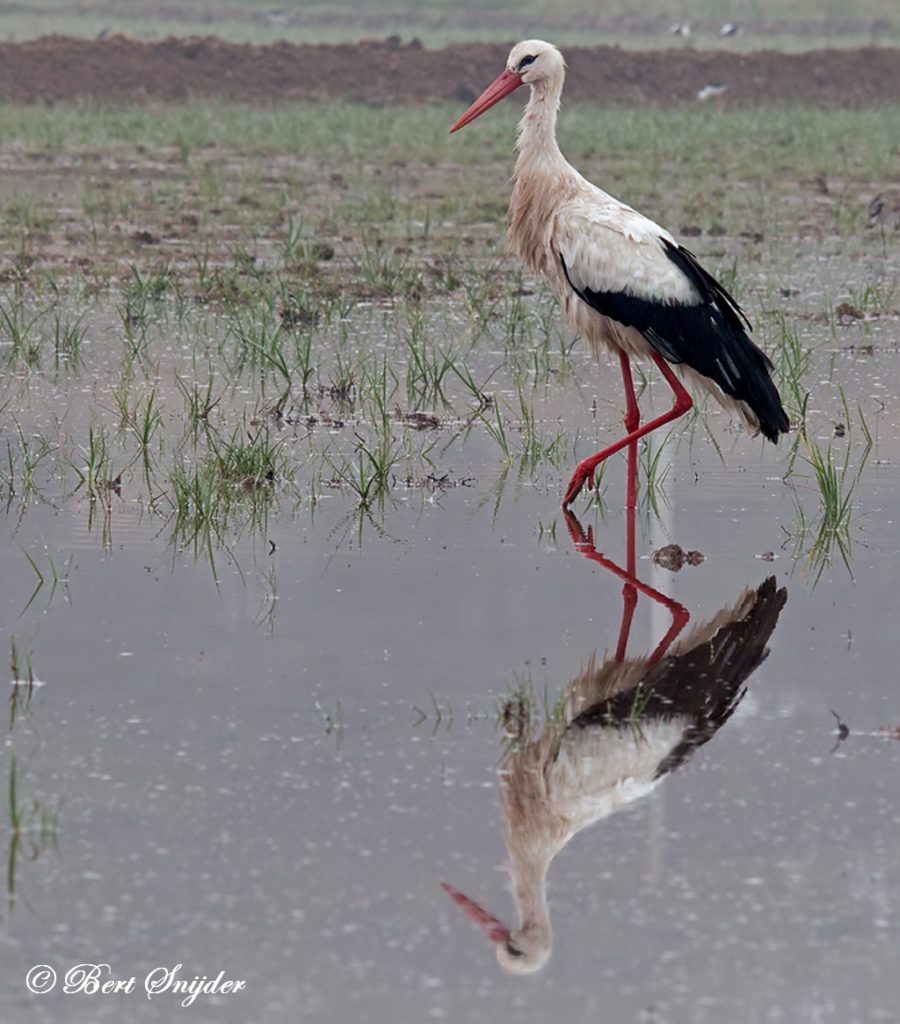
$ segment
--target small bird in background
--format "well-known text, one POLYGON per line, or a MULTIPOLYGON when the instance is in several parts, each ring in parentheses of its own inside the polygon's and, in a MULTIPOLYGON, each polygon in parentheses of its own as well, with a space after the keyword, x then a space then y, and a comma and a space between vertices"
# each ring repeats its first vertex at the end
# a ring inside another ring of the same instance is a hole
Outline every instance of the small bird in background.
POLYGON ((868 205, 868 219, 866 227, 870 229, 878 225, 900 231, 900 188, 891 188, 883 191, 874 197, 868 205))
POLYGON ((725 84, 721 83, 710 83, 701 88, 697 93, 697 100, 704 102, 722 97, 729 87, 725 84))
MULTIPOLYGON (((529 85, 530 97, 518 127, 514 185, 509 208, 508 237, 518 255, 534 271, 544 274, 562 307, 567 323, 598 351, 604 349, 619 357, 626 399, 625 437, 578 464, 562 502, 566 508, 577 496, 585 482, 592 488, 596 467, 609 456, 690 410, 693 400, 669 365, 674 365, 684 380, 713 394, 722 405, 740 417, 750 429, 774 442, 791 426, 771 377, 772 363, 749 336, 750 322, 731 294, 667 230, 590 183, 566 161, 555 140, 556 121, 565 74, 564 58, 552 44, 530 39, 512 48, 504 71, 450 128, 455 133, 522 85, 529 85), (675 396, 671 410, 641 426, 629 360, 635 356, 653 360, 675 396)), ((627 507, 632 507, 636 485, 629 468, 627 507)))

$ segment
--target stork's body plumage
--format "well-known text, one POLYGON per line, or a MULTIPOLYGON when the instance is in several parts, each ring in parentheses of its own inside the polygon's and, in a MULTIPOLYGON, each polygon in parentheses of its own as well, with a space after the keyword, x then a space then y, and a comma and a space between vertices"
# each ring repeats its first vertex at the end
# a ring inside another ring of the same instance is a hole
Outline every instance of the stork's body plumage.
POLYGON ((790 427, 770 374, 771 362, 749 337, 749 322, 733 297, 664 228, 590 183, 566 161, 557 144, 555 130, 565 68, 561 53, 548 43, 531 39, 512 48, 506 70, 452 127, 461 128, 523 83, 529 85, 532 92, 518 128, 515 183, 510 203, 508 235, 513 249, 531 269, 546 276, 570 326, 589 341, 595 351, 606 350, 620 357, 626 390, 626 437, 579 465, 562 504, 568 505, 604 458, 690 409, 692 400, 668 367, 673 363, 687 383, 709 390, 721 404, 741 418, 752 432, 760 431, 773 442, 790 427), (652 358, 672 388, 676 398, 672 410, 641 427, 627 360, 632 357, 652 358))

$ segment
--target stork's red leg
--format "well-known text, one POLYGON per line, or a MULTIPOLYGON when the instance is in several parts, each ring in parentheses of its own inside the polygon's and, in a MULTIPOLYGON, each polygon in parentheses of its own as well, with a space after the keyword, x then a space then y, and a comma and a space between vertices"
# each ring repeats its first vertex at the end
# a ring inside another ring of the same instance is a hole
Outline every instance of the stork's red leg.
POLYGON ((639 592, 665 607, 672 615, 672 624, 649 658, 648 664, 653 664, 662 657, 675 639, 688 623, 690 615, 684 606, 639 580, 635 575, 634 524, 634 510, 628 511, 628 549, 626 555, 627 570, 622 568, 604 555, 596 551, 590 525, 586 534, 573 512, 566 510, 564 514, 568 531, 579 552, 590 560, 600 565, 624 581, 622 618, 615 656, 615 660, 620 662, 625 659, 630 630, 639 592))
POLYGON ((673 406, 669 411, 628 433, 625 437, 578 464, 570 482, 562 504, 563 509, 568 507, 577 496, 586 481, 593 488, 595 468, 607 458, 654 430, 682 416, 692 408, 693 403, 690 396, 663 358, 654 352, 652 358, 674 393, 675 399, 673 406))
MULTIPOLYGON (((629 356, 623 350, 619 353, 626 403, 626 411, 624 421, 627 434, 632 434, 637 430, 640 424, 640 412, 634 390, 629 356)), ((636 508, 637 450, 637 441, 632 441, 628 448, 627 497, 626 508, 632 510, 636 508)), ((633 517, 629 524, 632 529, 629 551, 633 554, 634 549, 633 522, 633 517)), ((629 566, 629 571, 633 571, 633 566, 629 566)))
MULTIPOLYGON (((626 539, 626 570, 630 577, 636 578, 635 533, 635 522, 637 475, 637 441, 633 440, 628 446, 627 460, 626 539)), ((619 354, 626 404, 624 423, 627 434, 633 434, 640 426, 640 411, 634 391, 630 359, 623 350, 619 354)), ((638 599, 637 589, 629 579, 624 585, 622 593, 623 613, 616 650, 615 659, 620 662, 625 658, 633 618, 638 599)))
POLYGON ((632 433, 637 429, 640 423, 640 412, 634 390, 629 356, 623 351, 619 351, 619 355, 625 393, 626 409, 624 420, 627 432, 632 433))
MULTIPOLYGON (((631 579, 636 579, 635 530, 636 501, 637 451, 637 441, 632 441, 628 447, 628 463, 626 521, 626 570, 631 579)), ((623 602, 623 616, 615 656, 620 663, 625 657, 632 622, 638 599, 638 591, 630 579, 623 586, 622 596, 623 602)), ((637 423, 628 428, 628 420, 626 415, 626 427, 631 431, 637 428, 640 416, 637 412, 637 423)))

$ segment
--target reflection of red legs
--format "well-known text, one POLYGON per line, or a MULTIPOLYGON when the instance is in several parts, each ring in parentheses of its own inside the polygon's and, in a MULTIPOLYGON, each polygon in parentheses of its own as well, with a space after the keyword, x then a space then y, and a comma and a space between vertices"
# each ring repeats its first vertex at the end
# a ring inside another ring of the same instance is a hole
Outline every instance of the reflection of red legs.
MULTIPOLYGON (((562 505, 565 510, 575 499, 586 481, 591 489, 594 485, 594 474, 597 466, 607 458, 624 447, 633 445, 641 437, 679 417, 691 409, 693 403, 690 396, 664 359, 656 353, 652 353, 651 357, 674 393, 675 399, 672 409, 639 427, 640 418, 633 387, 629 359, 625 353, 620 353, 626 404, 625 424, 627 432, 625 437, 578 464, 569 484, 562 505)), ((630 459, 629 464, 629 492, 631 504, 627 507, 633 507, 633 494, 636 478, 632 471, 632 463, 630 459)))
POLYGON ((623 592, 623 615, 615 655, 615 661, 624 661, 634 613, 639 592, 667 608, 672 616, 672 624, 651 655, 648 664, 653 664, 662 657, 678 635, 686 626, 690 617, 688 612, 682 605, 637 579, 635 572, 635 512, 633 506, 627 510, 627 546, 626 561, 627 569, 623 569, 610 559, 595 550, 592 527, 589 526, 586 534, 574 514, 568 510, 564 511, 565 521, 571 538, 576 547, 584 556, 625 581, 623 592))

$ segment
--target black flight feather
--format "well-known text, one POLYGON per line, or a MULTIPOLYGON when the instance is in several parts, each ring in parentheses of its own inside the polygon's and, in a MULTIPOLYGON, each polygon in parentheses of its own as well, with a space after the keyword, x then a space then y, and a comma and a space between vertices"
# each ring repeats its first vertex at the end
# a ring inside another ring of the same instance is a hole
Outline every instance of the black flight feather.
POLYGON ((609 319, 636 329, 656 351, 671 363, 683 363, 715 382, 728 397, 746 403, 758 419, 763 436, 774 442, 789 429, 789 422, 770 374, 772 363, 748 336, 749 321, 734 298, 698 261, 691 251, 660 238, 664 253, 690 281, 700 296, 700 301, 695 303, 648 299, 626 291, 598 291, 574 286, 561 253, 560 260, 568 283, 582 300, 609 319))
POLYGON ((583 728, 597 726, 641 729, 641 723, 656 719, 666 720, 678 716, 690 719, 681 741, 658 766, 657 777, 669 773, 680 765, 700 746, 707 742, 730 717, 746 691, 746 681, 768 655, 767 645, 787 598, 787 589, 777 589, 775 577, 769 577, 757 589, 751 606, 742 618, 726 623, 709 639, 682 653, 665 657, 651 667, 636 688, 587 709, 575 718, 570 727, 583 728))

